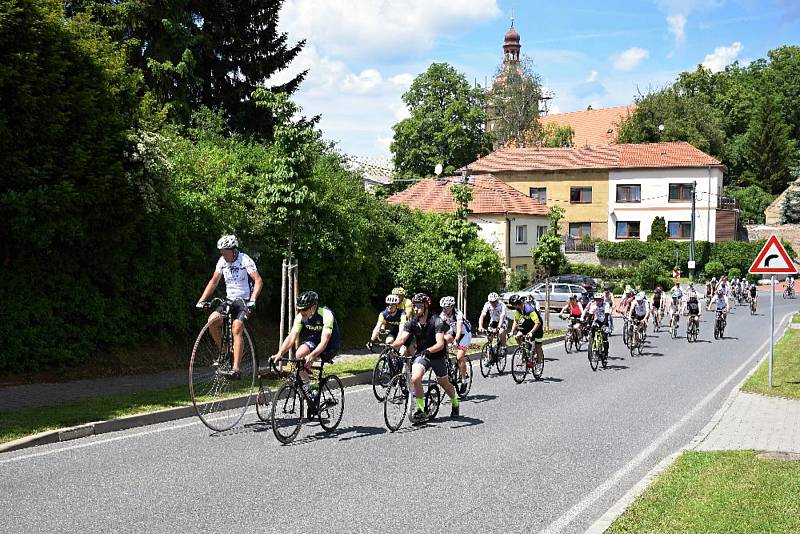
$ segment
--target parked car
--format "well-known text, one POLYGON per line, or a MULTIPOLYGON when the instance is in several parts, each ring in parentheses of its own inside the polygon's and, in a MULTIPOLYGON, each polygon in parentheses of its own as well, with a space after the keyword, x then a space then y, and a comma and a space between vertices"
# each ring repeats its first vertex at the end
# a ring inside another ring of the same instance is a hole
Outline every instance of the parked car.
MULTIPOLYGON (((579 285, 563 283, 551 282, 549 304, 551 308, 562 308, 568 300, 571 294, 581 295, 587 290, 579 285)), ((531 297, 537 301, 544 307, 545 303, 545 283, 539 283, 515 292, 507 292, 502 294, 502 299, 507 303, 512 294, 517 294, 524 296, 530 300, 531 297)))
POLYGON ((596 291, 597 287, 596 281, 592 277, 574 274, 567 274, 563 275, 560 275, 552 279, 553 282, 558 283, 565 283, 578 285, 589 291, 594 292, 596 291))

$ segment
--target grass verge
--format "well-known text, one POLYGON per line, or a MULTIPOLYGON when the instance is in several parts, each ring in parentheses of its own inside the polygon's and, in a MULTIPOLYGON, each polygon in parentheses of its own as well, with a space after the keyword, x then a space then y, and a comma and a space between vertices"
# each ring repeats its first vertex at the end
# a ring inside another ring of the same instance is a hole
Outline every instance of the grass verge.
MULTIPOLYGON (((34 407, 8 411, 0 411, 0 444, 41 432, 61 428, 171 408, 192 405, 187 386, 183 385, 164 389, 143 391, 131 394, 100 397, 50 406, 34 407)), ((334 364, 326 367, 326 374, 335 374, 342 377, 370 370, 374 367, 376 358, 365 358, 348 362, 334 364)), ((280 381, 271 379, 265 384, 272 389, 280 381)), ((232 391, 231 396, 240 395, 243 391, 232 391)))
POLYGON ((765 460, 759 459, 753 451, 699 452, 685 452, 654 483, 606 532, 613 533, 641 532, 654 533, 697 532, 751 533, 758 532, 800 532, 800 500, 796 499, 800 491, 800 462, 765 460))
MULTIPOLYGON (((768 380, 768 358, 764 359, 754 374, 746 381, 740 390, 747 392, 796 399, 800 399, 800 330, 789 329, 786 333, 775 345, 773 368, 773 387, 769 389, 768 380)), ((800 314, 794 316, 793 320, 798 320, 800 314)))

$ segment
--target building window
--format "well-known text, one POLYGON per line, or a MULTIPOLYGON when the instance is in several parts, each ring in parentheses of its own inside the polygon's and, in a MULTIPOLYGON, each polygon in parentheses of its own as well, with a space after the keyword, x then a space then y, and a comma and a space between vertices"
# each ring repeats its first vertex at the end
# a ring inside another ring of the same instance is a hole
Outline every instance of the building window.
POLYGON ((546 204, 547 196, 546 191, 546 187, 529 187, 529 197, 538 200, 546 204))
POLYGON ((527 265, 525 264, 520 264, 515 267, 515 270, 519 273, 527 273, 527 265))
POLYGON ((628 222, 618 221, 616 224, 616 239, 640 239, 640 222, 628 222))
POLYGON ((527 225, 517 225, 516 228, 516 237, 515 244, 527 244, 527 225))
POLYGON ((690 202, 692 199, 692 185, 685 183, 671 183, 669 186, 669 202, 690 202))
POLYGON ((539 225, 541 226, 537 226, 537 243, 540 241, 546 232, 548 228, 548 226, 543 226, 539 225))
POLYGON ((668 224, 668 233, 670 239, 691 239, 691 221, 669 221, 668 224))
POLYGON ((570 203, 592 203, 592 187, 571 187, 570 192, 570 203))
POLYGON ((616 203, 641 203, 641 185, 617 185, 616 192, 616 203))
POLYGON ((582 238, 585 236, 591 236, 591 223, 587 222, 583 222, 581 223, 569 223, 569 235, 574 238, 582 238))

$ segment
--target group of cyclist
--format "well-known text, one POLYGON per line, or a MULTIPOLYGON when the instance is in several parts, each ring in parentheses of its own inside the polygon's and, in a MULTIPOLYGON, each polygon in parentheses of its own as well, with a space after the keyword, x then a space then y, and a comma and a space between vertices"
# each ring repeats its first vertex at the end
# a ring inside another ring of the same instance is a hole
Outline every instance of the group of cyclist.
MULTIPOLYGON (((451 417, 458 417, 461 397, 466 391, 457 391, 449 379, 447 369, 448 347, 454 347, 461 383, 466 383, 470 369, 466 359, 473 332, 471 324, 452 296, 442 297, 439 302, 441 313, 432 313, 432 300, 426 293, 416 293, 410 300, 402 287, 396 287, 385 299, 386 307, 379 314, 370 338, 376 343, 382 333, 386 335, 384 341, 403 356, 412 351, 411 382, 417 409, 411 417, 413 423, 420 423, 428 419, 424 408, 423 377, 431 368, 437 380, 451 400, 451 417)), ((691 283, 685 294, 677 279, 669 294, 659 284, 649 299, 643 291, 636 292, 629 284, 616 306, 610 285, 601 291, 571 295, 560 313, 561 318, 570 318, 569 328, 577 330, 583 339, 600 330, 606 356, 609 348, 608 337, 614 330, 613 313, 619 314, 644 333, 651 318, 660 325, 666 312, 672 328, 686 311, 688 328, 698 326, 702 308, 697 291, 691 283)), ((221 255, 196 307, 204 307, 223 277, 232 318, 233 360, 231 367, 223 371, 229 379, 241 379, 240 362, 242 353, 244 321, 251 315, 264 284, 251 257, 240 251, 238 239, 233 235, 223 235, 216 243, 221 255)), ((331 309, 319 305, 319 295, 313 291, 304 291, 296 299, 297 314, 290 331, 271 360, 276 364, 293 347, 300 343, 294 357, 304 362, 302 375, 307 381, 312 363, 318 359, 328 363, 337 355, 341 345, 339 326, 331 309)), ((498 294, 493 292, 488 295, 478 321, 478 333, 492 332, 497 338, 499 351, 506 352, 509 336, 532 341, 536 358, 530 365, 542 364, 544 357, 542 346, 544 327, 539 304, 518 294, 511 295, 509 303, 513 317, 498 294), (511 330, 506 331, 509 318, 512 322, 511 330)), ((757 288, 746 280, 724 276, 718 280, 714 277, 705 284, 706 307, 725 318, 730 310, 732 299, 747 300, 754 304, 757 299, 757 288)), ((221 334, 219 317, 224 310, 220 306, 211 313, 208 320, 212 336, 218 344, 221 334)), ((791 286, 794 282, 793 276, 786 283, 791 286)))

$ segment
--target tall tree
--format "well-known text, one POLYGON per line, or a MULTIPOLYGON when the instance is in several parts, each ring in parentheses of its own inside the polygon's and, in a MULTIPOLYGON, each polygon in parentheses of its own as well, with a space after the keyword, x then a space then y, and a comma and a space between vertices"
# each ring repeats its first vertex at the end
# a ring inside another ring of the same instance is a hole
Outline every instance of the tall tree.
MULTIPOLYGON (((277 30, 279 12, 284 0, 250 0, 246 1, 216 0, 77 0, 66 3, 67 15, 88 12, 108 26, 115 38, 126 44, 131 64, 143 71, 147 88, 161 104, 168 106, 172 117, 185 124, 189 123, 192 112, 202 104, 215 111, 222 110, 230 130, 257 134, 265 138, 271 138, 273 123, 269 108, 256 105, 251 96, 256 89, 267 87, 270 77, 286 68, 302 49, 306 41, 289 44, 287 34, 277 30)), ((305 70, 284 83, 270 87, 271 92, 291 94, 305 77, 305 70)))
POLYGON ((765 95, 760 101, 752 117, 750 127, 747 133, 745 151, 748 167, 742 176, 742 180, 746 183, 760 186, 772 194, 778 194, 783 191, 794 178, 791 172, 792 167, 796 159, 796 142, 789 138, 789 128, 784 122, 777 104, 777 99, 771 95, 765 95))
POLYGON ((512 139, 523 143, 528 138, 538 138, 540 134, 539 115, 539 104, 542 94, 540 78, 534 70, 533 61, 524 55, 520 60, 506 60, 498 67, 493 85, 487 96, 487 100, 490 129, 495 141, 495 146, 501 146, 512 139))
POLYGON ((404 176, 419 177, 432 175, 436 165, 442 163, 445 174, 452 174, 456 169, 473 161, 480 155, 485 155, 491 147, 490 139, 485 130, 484 95, 482 89, 471 87, 465 76, 446 63, 433 63, 426 72, 416 77, 408 91, 401 97, 412 115, 393 126, 394 134, 391 146, 396 172, 404 176))

